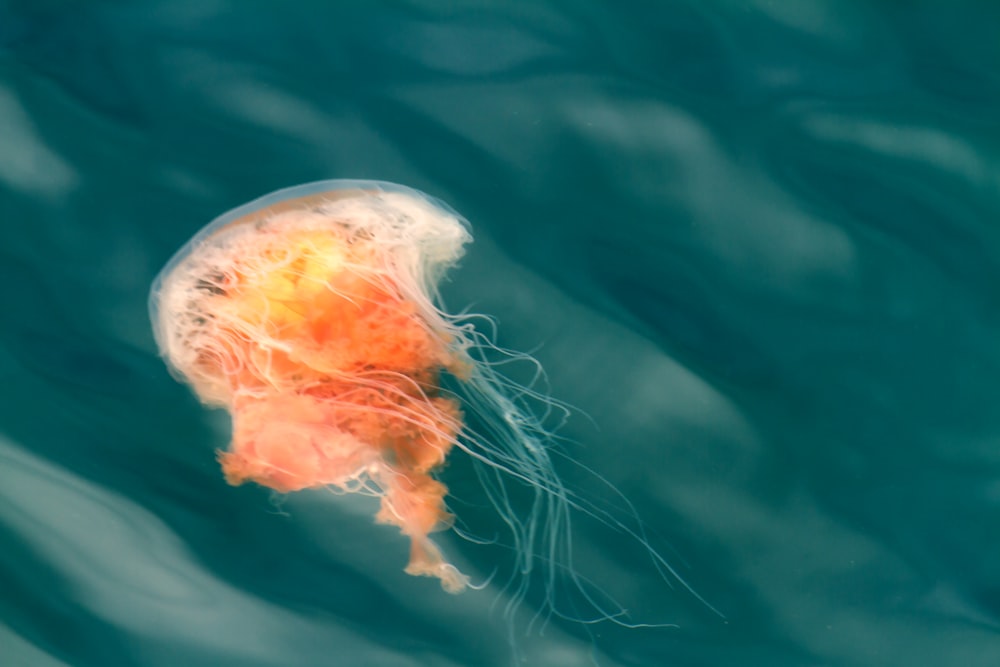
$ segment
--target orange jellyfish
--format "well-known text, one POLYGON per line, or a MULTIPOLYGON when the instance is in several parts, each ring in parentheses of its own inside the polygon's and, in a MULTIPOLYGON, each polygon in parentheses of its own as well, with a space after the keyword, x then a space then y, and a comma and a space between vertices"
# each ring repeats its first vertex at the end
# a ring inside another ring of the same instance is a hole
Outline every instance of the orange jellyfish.
MULTIPOLYGON (((225 214, 207 226, 173 257, 153 283, 149 310, 157 343, 168 365, 208 405, 228 409, 232 419, 232 442, 218 456, 227 482, 236 485, 251 481, 282 493, 317 487, 333 487, 345 492, 374 492, 382 498, 376 521, 397 526, 411 543, 407 573, 438 578, 445 590, 456 594, 469 586, 469 578, 448 561, 429 534, 452 526, 453 517, 446 504, 447 487, 434 475, 456 446, 473 458, 482 487, 513 536, 514 566, 522 581, 509 587, 511 611, 526 595, 530 573, 539 571, 550 612, 560 583, 568 581, 603 618, 623 625, 620 606, 612 604, 572 570, 570 509, 581 509, 647 546, 641 525, 623 523, 598 506, 565 489, 550 461, 552 434, 544 427, 552 412, 564 409, 558 402, 505 378, 495 367, 512 359, 524 360, 541 373, 532 357, 500 349, 475 326, 476 315, 452 315, 439 308, 438 285, 447 270, 458 262, 471 238, 468 223, 446 205, 410 188, 382 182, 337 180, 319 182, 278 191, 225 214), (513 502, 507 485, 513 482, 528 488, 526 504, 513 502), (476 415, 476 431, 468 426, 463 411, 476 415), (452 378, 449 391, 442 388, 443 373, 452 378)), ((675 572, 651 547, 645 547, 660 571, 675 572)))
POLYGON ((313 487, 337 487, 344 491, 374 490, 382 496, 377 521, 397 526, 412 541, 407 573, 437 577, 448 592, 461 592, 469 579, 448 562, 428 534, 450 526, 453 518, 445 506, 446 486, 434 476, 463 431, 463 413, 457 397, 443 394, 438 378, 445 370, 467 385, 475 410, 487 403, 508 427, 490 446, 474 437, 462 445, 476 457, 502 467, 524 479, 552 487, 556 480, 546 459, 528 454, 534 430, 545 432, 503 392, 503 382, 488 366, 472 364, 468 351, 482 342, 473 328, 435 306, 438 281, 461 256, 471 237, 466 222, 443 204, 404 186, 372 181, 325 181, 280 191, 238 208, 212 222, 175 255, 153 284, 149 307, 157 342, 167 362, 205 404, 225 408, 232 414, 232 443, 218 457, 227 481, 235 486, 249 480, 283 493, 313 487))

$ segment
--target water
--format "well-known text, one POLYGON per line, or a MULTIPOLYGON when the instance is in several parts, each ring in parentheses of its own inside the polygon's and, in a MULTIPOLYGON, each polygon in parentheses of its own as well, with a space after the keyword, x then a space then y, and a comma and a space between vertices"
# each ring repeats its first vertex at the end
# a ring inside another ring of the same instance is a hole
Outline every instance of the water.
MULTIPOLYGON (((579 408, 564 430, 567 452, 624 491, 648 524, 651 539, 722 618, 681 587, 669 588, 630 542, 582 519, 575 534, 575 566, 614 593, 637 621, 678 624, 676 629, 630 629, 553 619, 543 631, 517 624, 518 657, 531 665, 1000 665, 1000 386, 1000 266, 1000 11, 984 3, 804 2, 465 3, 67 2, 0 2, 0 318, 0 665, 508 665, 512 659, 498 583, 455 597, 402 573, 406 542, 389 527, 373 525, 366 500, 306 492, 277 500, 258 487, 226 487, 213 456, 229 434, 224 415, 204 410, 158 359, 144 308, 150 281, 170 255, 215 215, 274 189, 327 178, 371 178, 403 183, 445 200, 473 223, 477 243, 445 289, 447 303, 496 315, 503 345, 533 351, 548 371, 551 394, 579 408)), ((506 563, 505 550, 443 536, 442 545, 482 580, 506 563)), ((466 463, 457 457, 442 474, 481 531, 491 529, 466 463)), ((600 502, 615 503, 606 486, 564 462, 566 483, 600 502)), ((527 599, 519 623, 540 603, 527 599)))

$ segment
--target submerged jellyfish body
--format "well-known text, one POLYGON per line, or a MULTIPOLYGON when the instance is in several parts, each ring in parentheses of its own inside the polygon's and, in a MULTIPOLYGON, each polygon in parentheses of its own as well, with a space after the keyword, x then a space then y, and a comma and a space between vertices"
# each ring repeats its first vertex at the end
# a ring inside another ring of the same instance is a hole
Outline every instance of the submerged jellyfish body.
POLYGON ((472 370, 466 350, 472 341, 433 303, 440 277, 459 259, 470 236, 466 223, 452 211, 416 191, 387 183, 355 181, 326 181, 280 191, 239 208, 214 221, 186 245, 163 270, 151 292, 151 316, 161 353, 204 403, 229 410, 233 425, 231 446, 218 456, 228 483, 251 481, 284 493, 311 487, 332 486, 347 491, 374 490, 382 496, 377 521, 397 525, 412 543, 407 573, 438 577, 447 591, 460 592, 469 580, 445 560, 428 534, 449 526, 453 518, 445 507, 446 486, 432 476, 457 441, 464 420, 456 398, 442 395, 438 380, 443 369, 470 380, 472 370))
POLYGON ((156 340, 167 363, 206 405, 228 409, 232 419, 232 442, 218 457, 227 481, 235 485, 251 481, 283 493, 319 486, 380 496, 377 521, 397 526, 412 542, 407 573, 438 578, 446 591, 457 593, 469 587, 469 579, 447 560, 429 534, 450 527, 454 518, 446 505, 447 488, 435 475, 455 446, 471 456, 481 487, 511 534, 516 579, 509 582, 509 612, 526 596, 530 578, 541 579, 545 608, 557 614, 555 600, 563 585, 600 618, 624 625, 622 608, 572 569, 570 509, 580 510, 633 539, 647 553, 658 570, 691 590, 647 541, 629 502, 595 473, 591 473, 628 507, 626 520, 566 489, 550 463, 551 434, 543 424, 561 404, 498 373, 496 365, 520 359, 541 373, 532 357, 501 349, 474 326, 475 315, 452 315, 439 308, 438 283, 472 240, 467 223, 446 205, 410 188, 382 182, 336 180, 313 183, 275 192, 223 215, 201 231, 173 257, 153 283, 149 306, 156 340), (527 491, 514 500, 511 482, 527 491))
MULTIPOLYGON (((456 444, 480 463, 508 474, 550 496, 548 505, 562 507, 566 498, 542 442, 549 436, 539 421, 519 403, 527 389, 508 383, 474 352, 492 345, 463 318, 449 315, 437 307, 437 284, 472 239, 465 221, 445 205, 409 188, 384 182, 339 180, 319 182, 282 190, 238 208, 213 221, 174 256, 154 282, 149 306, 157 343, 167 362, 205 404, 228 409, 232 418, 232 443, 218 457, 229 484, 252 481, 283 493, 313 487, 336 487, 344 491, 373 491, 382 497, 377 521, 398 526, 412 542, 407 573, 437 577, 447 591, 462 592, 469 580, 447 561, 428 534, 450 526, 453 518, 445 506, 446 486, 432 475, 456 444), (464 427, 463 406, 478 413, 487 433, 480 437, 464 427), (457 393, 444 393, 439 385, 442 371, 456 378, 457 393)), ((527 571, 537 534, 535 523, 507 515, 507 525, 520 525, 521 569, 527 571)), ((501 513, 505 510, 502 485, 486 484, 501 513)))

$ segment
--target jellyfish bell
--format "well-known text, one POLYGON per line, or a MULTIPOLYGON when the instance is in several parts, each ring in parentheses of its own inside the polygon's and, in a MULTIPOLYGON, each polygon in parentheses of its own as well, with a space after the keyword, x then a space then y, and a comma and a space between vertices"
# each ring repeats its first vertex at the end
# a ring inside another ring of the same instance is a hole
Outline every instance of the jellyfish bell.
POLYGON ((411 543, 407 573, 438 578, 444 589, 455 594, 468 588, 470 579, 449 562, 429 534, 452 527, 455 519, 446 502, 448 489, 436 475, 454 448, 464 451, 474 462, 479 484, 511 535, 513 569, 521 578, 507 586, 511 610, 527 596, 528 580, 542 578, 543 604, 554 612, 556 592, 567 582, 596 612, 596 617, 625 625, 620 608, 572 569, 570 510, 585 511, 645 547, 657 568, 673 576, 670 565, 649 546, 640 524, 622 521, 601 506, 567 490, 551 465, 553 438, 547 418, 565 408, 545 394, 507 379, 499 370, 506 362, 519 359, 541 373, 531 356, 500 349, 475 324, 477 315, 452 315, 441 309, 437 285, 472 240, 468 223, 445 204, 415 190, 386 182, 333 180, 278 191, 222 215, 194 236, 167 264, 151 287, 150 312, 157 345, 170 368, 207 405, 225 408, 232 417, 232 443, 217 455, 228 483, 254 482, 282 493, 321 486, 379 495, 377 521, 398 527, 411 543), (513 485, 526 489, 526 504, 512 501, 513 485))

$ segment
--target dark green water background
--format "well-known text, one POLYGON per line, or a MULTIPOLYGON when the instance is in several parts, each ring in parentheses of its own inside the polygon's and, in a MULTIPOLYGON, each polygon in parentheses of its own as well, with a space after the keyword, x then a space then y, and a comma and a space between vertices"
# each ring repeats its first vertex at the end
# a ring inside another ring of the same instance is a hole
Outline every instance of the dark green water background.
MULTIPOLYGON (((722 618, 681 588, 668 586, 630 541, 581 518, 574 536, 575 569, 615 595, 636 622, 677 623, 674 629, 634 629, 553 619, 542 632, 525 624, 541 601, 536 590, 514 620, 521 665, 876 665, 994 667, 1000 659, 1000 3, 795 0, 616 2, 372 2, 223 0, 93 1, 0 2, 0 666, 505 666, 512 660, 499 585, 450 597, 432 581, 404 576, 405 539, 372 521, 372 502, 318 492, 276 499, 258 487, 226 487, 213 455, 228 439, 225 415, 204 410, 158 359, 145 313, 148 283, 174 250, 221 212, 279 187, 326 178, 373 178, 403 183, 444 199, 473 222, 477 243, 446 287, 447 303, 496 315, 503 346, 534 351, 549 373, 550 393, 580 409, 565 427, 566 451, 628 495, 651 531, 651 539, 722 618)), ((455 507, 486 538, 506 539, 459 454, 441 475, 456 490, 455 507)), ((505 550, 444 534, 441 544, 479 581, 510 564, 505 550)), ((601 505, 618 501, 595 477, 563 464, 567 484, 601 505)))

